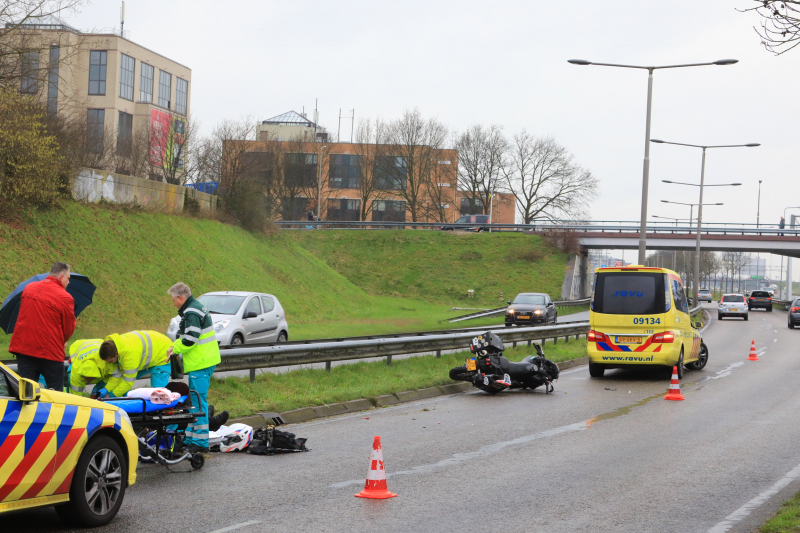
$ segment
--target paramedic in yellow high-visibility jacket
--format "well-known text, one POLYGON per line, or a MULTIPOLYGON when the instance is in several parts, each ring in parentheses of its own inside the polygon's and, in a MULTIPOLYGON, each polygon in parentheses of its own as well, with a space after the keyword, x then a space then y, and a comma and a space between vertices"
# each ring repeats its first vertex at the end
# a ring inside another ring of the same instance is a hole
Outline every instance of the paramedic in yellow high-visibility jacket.
POLYGON ((119 369, 119 375, 112 376, 106 384, 105 388, 99 391, 101 397, 121 397, 126 395, 131 389, 137 377, 141 377, 149 372, 151 377, 150 381, 151 387, 164 387, 168 384, 170 376, 170 368, 168 350, 173 342, 163 334, 153 331, 133 331, 122 334, 113 334, 106 337, 99 350, 100 358, 106 362, 117 365, 119 369))
POLYGON ((69 354, 70 364, 68 370, 69 381, 68 385, 70 393, 86 397, 85 389, 86 385, 95 384, 95 391, 105 386, 104 380, 108 380, 118 369, 117 364, 108 363, 102 360, 99 355, 99 350, 103 339, 83 339, 75 342, 69 347, 69 354))

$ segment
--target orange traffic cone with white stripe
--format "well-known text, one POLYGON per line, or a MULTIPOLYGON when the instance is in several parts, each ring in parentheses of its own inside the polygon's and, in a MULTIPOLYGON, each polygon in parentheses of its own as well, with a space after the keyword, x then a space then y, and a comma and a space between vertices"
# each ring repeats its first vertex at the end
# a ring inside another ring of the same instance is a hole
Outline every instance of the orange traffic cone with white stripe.
POLYGON ((375 499, 384 499, 398 496, 388 491, 384 466, 380 436, 374 436, 373 449, 370 456, 370 468, 368 472, 364 489, 359 493, 355 495, 357 497, 375 499))
POLYGON ((685 400, 684 396, 680 393, 680 385, 677 372, 677 365, 673 369, 673 373, 671 379, 670 386, 667 395, 663 398, 666 400, 685 400))
POLYGON ((755 342, 756 341, 752 340, 748 360, 755 361, 759 361, 756 350, 755 342))

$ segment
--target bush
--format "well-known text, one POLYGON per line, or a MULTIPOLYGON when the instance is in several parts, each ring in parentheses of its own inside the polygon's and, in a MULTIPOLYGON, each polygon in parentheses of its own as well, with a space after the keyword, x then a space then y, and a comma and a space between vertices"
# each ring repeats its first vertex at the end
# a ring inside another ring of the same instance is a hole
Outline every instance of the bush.
POLYGON ((48 134, 45 124, 43 109, 28 97, 0 89, 0 210, 2 206, 53 205, 64 191, 62 160, 56 139, 48 134))

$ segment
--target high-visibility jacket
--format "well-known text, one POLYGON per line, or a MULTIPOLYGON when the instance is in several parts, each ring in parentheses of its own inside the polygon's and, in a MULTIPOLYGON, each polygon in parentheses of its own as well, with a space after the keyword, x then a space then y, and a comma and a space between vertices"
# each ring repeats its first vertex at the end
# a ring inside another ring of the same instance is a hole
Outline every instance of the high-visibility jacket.
POLYGON ((107 381, 106 389, 116 397, 124 396, 132 387, 140 371, 167 364, 168 360, 167 351, 172 341, 163 334, 153 331, 133 331, 128 333, 108 335, 105 339, 113 341, 117 347, 118 357, 117 365, 121 373, 121 376, 114 376, 107 381))
POLYGON ((99 348, 103 339, 85 339, 74 342, 69 349, 71 367, 69 388, 71 393, 82 396, 89 396, 84 391, 87 384, 95 384, 100 381, 107 379, 117 371, 117 366, 102 360, 99 355, 99 348))
POLYGON ((213 321, 206 307, 190 295, 179 311, 181 319, 176 340, 172 345, 174 353, 182 354, 185 373, 204 369, 219 364, 221 360, 219 348, 214 329, 213 321))

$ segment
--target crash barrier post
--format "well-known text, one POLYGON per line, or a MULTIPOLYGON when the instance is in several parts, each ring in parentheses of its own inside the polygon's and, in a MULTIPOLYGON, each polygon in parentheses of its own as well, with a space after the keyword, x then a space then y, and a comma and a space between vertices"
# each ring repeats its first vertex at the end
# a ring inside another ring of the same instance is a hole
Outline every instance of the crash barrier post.
MULTIPOLYGON (((307 342, 300 341, 269 345, 224 349, 221 354, 221 363, 216 367, 217 371, 247 370, 257 368, 267 368, 369 358, 387 357, 387 365, 391 365, 391 356, 451 350, 466 350, 476 331, 460 331, 455 333, 416 334, 405 336, 391 336, 376 338, 359 338, 352 340, 345 339, 320 342, 307 342)), ((525 341, 540 341, 544 347, 547 339, 553 339, 555 344, 557 336, 586 335, 589 329, 589 322, 578 322, 570 324, 560 324, 548 326, 509 328, 494 330, 506 344, 525 341)))
POLYGON ((250 371, 250 377, 249 375, 250 383, 251 383, 255 382, 256 374, 256 370, 255 368, 251 368, 250 371))
POLYGON ((327 372, 330 372, 331 370, 331 361, 325 361, 325 368, 327 372))
POLYGON ((387 366, 391 366, 392 361, 392 357, 390 354, 386 359, 386 364, 387 366))

